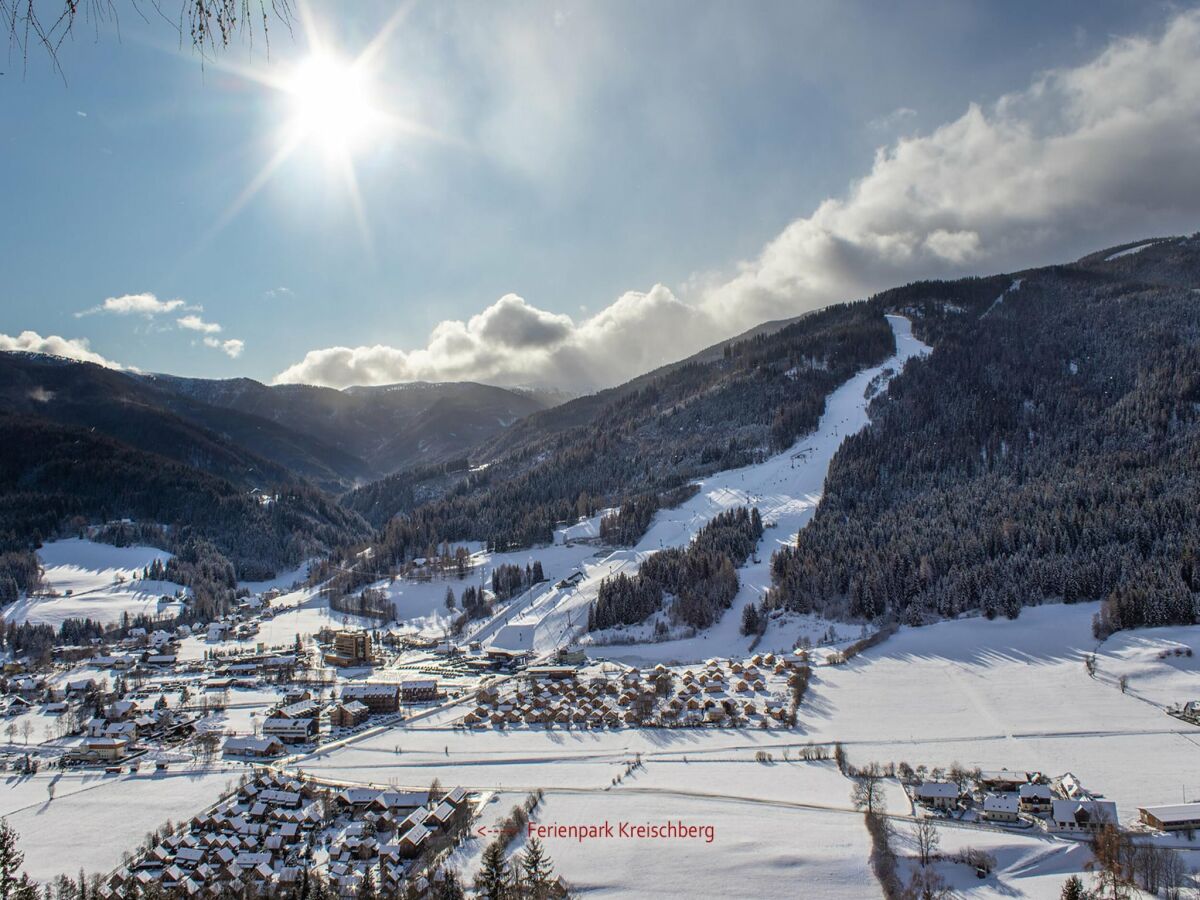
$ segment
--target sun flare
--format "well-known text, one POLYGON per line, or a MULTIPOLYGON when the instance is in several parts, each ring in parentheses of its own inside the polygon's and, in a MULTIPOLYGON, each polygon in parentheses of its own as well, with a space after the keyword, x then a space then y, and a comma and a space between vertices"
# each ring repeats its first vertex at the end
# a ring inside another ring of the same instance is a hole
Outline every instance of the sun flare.
POLYGON ((299 63, 287 84, 292 103, 291 127, 300 142, 314 142, 330 153, 347 154, 362 147, 376 123, 378 116, 372 104, 371 86, 362 66, 328 56, 314 55, 299 63))

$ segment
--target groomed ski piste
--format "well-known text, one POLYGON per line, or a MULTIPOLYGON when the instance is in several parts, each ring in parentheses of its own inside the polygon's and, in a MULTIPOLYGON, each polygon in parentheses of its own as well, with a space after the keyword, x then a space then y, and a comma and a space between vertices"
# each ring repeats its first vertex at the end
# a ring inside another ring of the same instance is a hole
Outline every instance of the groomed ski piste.
MULTIPOLYGON (((810 518, 820 500, 829 463, 844 438, 867 425, 868 386, 899 371, 910 358, 926 354, 930 349, 914 336, 907 317, 889 316, 898 352, 878 366, 864 370, 831 393, 817 430, 761 464, 721 472, 699 482, 699 493, 679 507, 659 511, 645 535, 634 548, 613 551, 582 563, 583 579, 570 589, 550 588, 527 596, 524 608, 507 610, 503 624, 485 635, 485 645, 545 654, 585 636, 587 612, 604 579, 620 572, 633 573, 645 557, 667 547, 686 546, 706 523, 723 511, 743 506, 757 508, 768 527, 755 558, 737 571, 741 587, 731 607, 713 627, 691 637, 654 643, 636 639, 650 636, 648 627, 617 630, 584 640, 590 656, 637 664, 696 662, 710 657, 745 655, 751 639, 740 634, 743 607, 759 600, 770 583, 770 557, 777 547, 792 540, 810 518)), ((830 624, 789 621, 771 626, 758 645, 761 650, 791 650, 804 627, 819 633, 830 624)), ((847 626, 841 626, 848 638, 858 633, 847 626)))

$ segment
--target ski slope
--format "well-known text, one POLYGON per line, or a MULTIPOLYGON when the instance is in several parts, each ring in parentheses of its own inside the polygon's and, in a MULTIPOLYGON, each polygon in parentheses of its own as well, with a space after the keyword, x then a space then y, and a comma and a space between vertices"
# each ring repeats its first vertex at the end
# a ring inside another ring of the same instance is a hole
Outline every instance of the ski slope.
MULTIPOLYGON (((642 540, 634 547, 582 562, 585 578, 571 590, 548 590, 532 599, 521 617, 511 618, 490 638, 493 645, 545 653, 578 639, 586 625, 588 607, 595 599, 602 580, 619 572, 633 573, 646 556, 668 547, 686 546, 706 523, 721 512, 741 506, 757 506, 768 528, 755 558, 739 570, 740 590, 730 608, 714 626, 690 638, 653 643, 589 646, 589 655, 634 663, 689 662, 711 657, 744 655, 750 640, 739 633, 743 606, 760 599, 770 583, 770 557, 777 547, 791 541, 819 504, 829 463, 843 440, 869 423, 867 388, 880 374, 899 371, 907 360, 930 350, 912 334, 911 322, 903 316, 887 316, 896 341, 897 353, 880 365, 860 372, 829 395, 817 430, 797 441, 792 447, 760 464, 721 472, 701 481, 699 493, 678 507, 659 511, 642 540)), ((771 629, 761 647, 791 649, 800 633, 800 627, 771 629)))

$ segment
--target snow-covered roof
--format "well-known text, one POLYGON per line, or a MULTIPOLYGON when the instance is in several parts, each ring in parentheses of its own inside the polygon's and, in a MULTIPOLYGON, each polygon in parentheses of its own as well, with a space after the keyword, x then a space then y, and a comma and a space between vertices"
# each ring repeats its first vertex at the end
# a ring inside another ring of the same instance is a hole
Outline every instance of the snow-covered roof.
POLYGON ((923 782, 916 791, 919 798, 957 798, 959 795, 959 790, 956 784, 949 782, 923 782))
POLYGON ((983 808, 985 812, 995 812, 1016 813, 1018 810, 1018 797, 1014 794, 990 794, 984 797, 983 808))
POLYGON ((1055 822, 1069 825, 1084 821, 1090 822, 1100 820, 1117 823, 1117 808, 1115 803, 1111 801, 1089 800, 1054 800, 1052 806, 1052 816, 1055 822))
POLYGON ((1157 806, 1141 808, 1140 812, 1149 814, 1165 824, 1200 821, 1200 803, 1189 803, 1157 806))

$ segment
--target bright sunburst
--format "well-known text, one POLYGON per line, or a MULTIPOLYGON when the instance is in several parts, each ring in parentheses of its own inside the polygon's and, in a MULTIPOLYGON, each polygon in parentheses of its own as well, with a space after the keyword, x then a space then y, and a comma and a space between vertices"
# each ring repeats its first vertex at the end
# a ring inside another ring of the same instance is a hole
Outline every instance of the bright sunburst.
POLYGON ((361 148, 378 123, 379 115, 372 106, 371 86, 364 68, 355 62, 345 62, 329 55, 313 55, 298 65, 287 83, 287 90, 292 102, 292 127, 299 142, 314 142, 330 154, 347 155, 361 148))
POLYGON ((332 173, 343 183, 365 242, 370 246, 370 234, 355 171, 355 157, 376 144, 400 136, 445 140, 444 136, 381 105, 375 87, 382 48, 410 10, 413 0, 408 0, 397 7, 392 16, 357 55, 349 59, 332 52, 306 3, 299 4, 309 56, 282 73, 271 67, 242 67, 225 63, 218 67, 274 90, 288 105, 285 125, 280 131, 275 151, 204 236, 202 244, 221 231, 295 153, 305 147, 320 148, 332 173))

